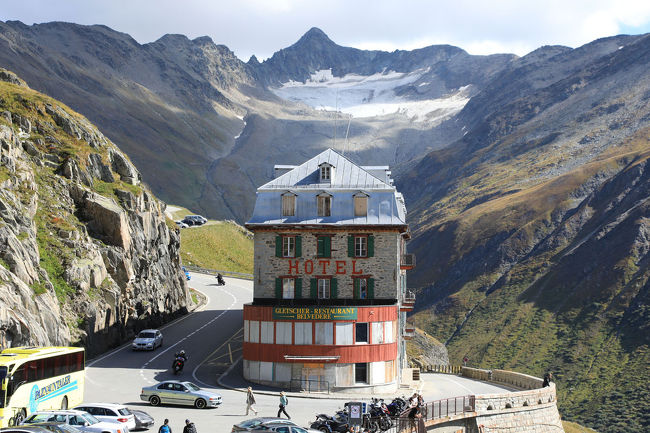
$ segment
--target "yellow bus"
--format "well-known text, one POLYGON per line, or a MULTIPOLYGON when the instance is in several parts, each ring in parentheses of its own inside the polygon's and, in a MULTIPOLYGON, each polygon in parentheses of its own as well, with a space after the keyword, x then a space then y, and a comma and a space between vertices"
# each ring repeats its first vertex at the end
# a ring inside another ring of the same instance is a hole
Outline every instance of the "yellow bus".
POLYGON ((0 354, 0 379, 2 384, 0 392, 0 427, 17 425, 30 414, 38 410, 65 409, 83 403, 85 356, 84 349, 75 347, 17 347, 3 350, 0 354))

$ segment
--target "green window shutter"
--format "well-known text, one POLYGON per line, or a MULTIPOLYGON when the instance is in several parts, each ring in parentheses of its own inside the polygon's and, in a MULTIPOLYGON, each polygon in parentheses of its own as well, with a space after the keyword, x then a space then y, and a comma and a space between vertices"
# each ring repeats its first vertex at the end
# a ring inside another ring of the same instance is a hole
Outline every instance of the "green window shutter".
POLYGON ((373 235, 369 235, 368 237, 367 244, 367 256, 369 257, 373 257, 374 255, 374 237, 373 235))
POLYGON ((332 278, 330 281, 331 300, 332 299, 337 299, 338 297, 338 281, 336 278, 332 278))
POLYGON ((353 235, 349 235, 348 238, 348 257, 355 257, 354 250, 354 237, 353 235))
POLYGON ((300 236, 295 236, 295 257, 301 257, 302 253, 302 241, 301 243, 302 237, 300 236))
POLYGON ((323 237, 324 242, 323 243, 323 251, 324 255, 322 256, 325 258, 331 258, 331 236, 327 236, 323 237))
POLYGON ((360 285, 359 278, 353 278, 353 298, 355 299, 359 299, 360 297, 360 285))
POLYGON ((275 281, 275 294, 276 298, 280 299, 282 298, 282 294, 283 284, 282 278, 276 278, 275 281))
POLYGON ((302 298, 302 279, 300 278, 296 278, 295 281, 295 298, 297 299, 302 298))
POLYGON ((318 298, 317 279, 315 278, 311 278, 310 281, 310 296, 312 299, 316 299, 318 298))
POLYGON ((275 253, 276 257, 282 257, 282 236, 278 235, 276 238, 275 253))
POLYGON ((326 239, 322 236, 318 236, 320 237, 317 237, 317 257, 321 258, 324 257, 324 239, 326 239))
POLYGON ((368 299, 374 299, 374 286, 375 280, 372 278, 368 278, 367 285, 368 299))

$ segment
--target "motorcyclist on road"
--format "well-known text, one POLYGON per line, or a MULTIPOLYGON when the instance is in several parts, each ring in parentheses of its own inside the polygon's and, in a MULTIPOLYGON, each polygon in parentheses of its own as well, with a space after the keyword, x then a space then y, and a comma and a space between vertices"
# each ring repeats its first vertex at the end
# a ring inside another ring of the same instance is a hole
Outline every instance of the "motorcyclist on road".
POLYGON ((216 277, 219 285, 225 285, 225 282, 223 278, 222 274, 218 273, 216 277))
POLYGON ((177 361, 180 361, 181 363, 179 370, 180 371, 183 369, 184 365, 188 358, 184 350, 180 350, 182 351, 175 353, 175 356, 174 361, 172 365, 172 369, 174 369, 174 367, 177 361))

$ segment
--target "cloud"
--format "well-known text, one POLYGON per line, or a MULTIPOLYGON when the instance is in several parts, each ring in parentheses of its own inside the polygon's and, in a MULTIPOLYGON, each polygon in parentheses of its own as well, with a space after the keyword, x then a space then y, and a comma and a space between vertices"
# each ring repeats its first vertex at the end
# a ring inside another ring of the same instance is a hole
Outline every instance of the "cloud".
POLYGON ((610 36, 629 30, 650 31, 650 2, 634 0, 548 0, 541 2, 514 0, 455 0, 451 2, 424 0, 330 0, 326 2, 307 0, 186 0, 119 0, 103 1, 69 0, 58 2, 47 0, 23 0, 19 2, 5 2, 0 13, 0 19, 18 19, 28 24, 55 20, 75 22, 82 24, 104 24, 116 30, 128 33, 141 43, 152 42, 167 33, 180 33, 192 38, 208 34, 216 43, 226 45, 245 61, 252 53, 262 59, 295 42, 312 26, 320 27, 337 44, 365 49, 412 49, 434 44, 449 44, 458 46, 473 54, 487 54, 497 52, 511 52, 522 55, 543 45, 579 46, 601 37, 610 36))

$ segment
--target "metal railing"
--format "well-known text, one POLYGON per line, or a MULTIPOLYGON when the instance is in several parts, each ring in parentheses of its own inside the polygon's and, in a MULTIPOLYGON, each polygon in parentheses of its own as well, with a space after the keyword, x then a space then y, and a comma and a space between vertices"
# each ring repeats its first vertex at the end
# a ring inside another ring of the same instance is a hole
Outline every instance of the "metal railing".
POLYGON ((416 300, 416 296, 414 292, 409 290, 406 290, 402 297, 403 301, 403 302, 414 303, 416 300))
POLYGON ((204 274, 217 276, 218 272, 225 276, 231 276, 248 279, 254 279, 254 274, 241 273, 224 270, 215 270, 203 268, 193 265, 183 265, 187 270, 204 274))
POLYGON ((330 392, 329 382, 320 380, 308 379, 292 379, 290 382, 290 392, 298 392, 305 391, 310 393, 315 392, 321 393, 325 393, 329 394, 330 392))
POLYGON ((462 414, 475 411, 475 396, 471 395, 466 395, 466 396, 443 399, 425 403, 425 404, 421 411, 422 418, 426 421, 462 414))
POLYGON ((416 259, 415 254, 410 253, 408 254, 403 254, 402 253, 400 262, 401 266, 406 267, 415 267, 416 265, 416 259))

